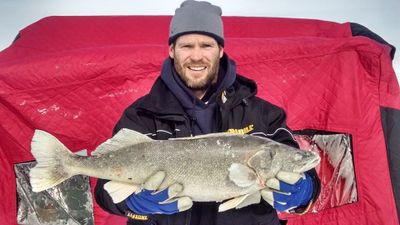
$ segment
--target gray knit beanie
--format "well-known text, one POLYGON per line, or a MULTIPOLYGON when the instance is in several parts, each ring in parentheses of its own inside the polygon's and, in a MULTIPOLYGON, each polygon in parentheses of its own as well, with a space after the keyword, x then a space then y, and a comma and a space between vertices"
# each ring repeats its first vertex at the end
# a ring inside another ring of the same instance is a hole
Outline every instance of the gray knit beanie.
POLYGON ((223 23, 221 18, 222 12, 221 8, 212 4, 208 2, 203 1, 185 0, 180 6, 180 8, 175 9, 175 14, 172 19, 170 25, 169 41, 169 45, 175 41, 179 36, 190 33, 198 33, 207 35, 213 37, 219 44, 223 46, 224 44, 223 23))

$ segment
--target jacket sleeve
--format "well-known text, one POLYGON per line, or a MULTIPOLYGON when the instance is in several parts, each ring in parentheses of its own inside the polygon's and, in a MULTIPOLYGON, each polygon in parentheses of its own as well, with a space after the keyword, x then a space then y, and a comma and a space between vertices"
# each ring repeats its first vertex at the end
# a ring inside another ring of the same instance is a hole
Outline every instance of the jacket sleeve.
POLYGON ((108 180, 100 179, 98 179, 95 188, 94 193, 96 202, 102 209, 112 214, 121 215, 125 215, 125 214, 128 210, 128 208, 125 202, 126 201, 123 201, 117 204, 114 203, 108 193, 104 189, 104 184, 108 182, 108 180))
MULTIPOLYGON (((102 209, 110 213, 120 215, 126 215, 129 210, 124 200, 117 204, 114 203, 106 190, 104 190, 104 184, 108 182, 108 180, 98 179, 95 188, 94 193, 96 202, 102 209)), ((126 109, 114 128, 113 135, 115 135, 120 129, 124 128, 128 128, 143 133, 149 133, 149 129, 146 125, 146 119, 144 116, 140 116, 135 109, 133 105, 126 109)))
MULTIPOLYGON (((267 132, 270 136, 269 138, 281 143, 286 144, 293 147, 300 148, 294 137, 291 130, 287 127, 286 120, 286 114, 284 110, 278 107, 271 105, 267 105, 268 109, 265 114, 264 123, 266 123, 268 128, 267 132)), ((320 191, 320 180, 315 169, 312 169, 306 172, 313 180, 313 193, 311 202, 307 205, 303 206, 299 206, 299 207, 293 210, 293 212, 303 214, 301 213, 306 213, 313 203, 315 202, 319 195, 320 191)))

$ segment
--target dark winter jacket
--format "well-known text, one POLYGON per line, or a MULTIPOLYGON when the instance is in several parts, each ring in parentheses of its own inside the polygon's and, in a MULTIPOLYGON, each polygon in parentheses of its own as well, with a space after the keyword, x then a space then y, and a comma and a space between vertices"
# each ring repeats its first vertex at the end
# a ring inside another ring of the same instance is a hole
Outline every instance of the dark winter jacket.
MULTIPOLYGON (((292 146, 298 147, 290 131, 286 126, 286 116, 284 111, 280 108, 255 96, 256 92, 256 86, 255 82, 244 77, 236 74, 234 63, 225 55, 221 61, 225 71, 232 73, 236 78, 233 84, 226 88, 216 89, 215 95, 211 96, 215 101, 213 122, 216 126, 214 132, 229 132, 247 134, 261 135, 292 146)), ((189 225, 254 225, 280 225, 276 212, 268 203, 263 200, 259 204, 255 204, 239 209, 233 209, 218 214, 219 203, 211 202, 194 202, 193 207, 186 211, 171 215, 158 215, 142 216, 129 211, 125 203, 114 204, 108 194, 104 191, 103 184, 108 181, 99 179, 95 189, 95 197, 98 204, 105 210, 114 214, 129 216, 128 224, 189 225)), ((123 128, 129 128, 145 134, 154 139, 163 140, 173 137, 185 137, 193 135, 195 121, 174 94, 162 79, 158 78, 148 94, 139 99, 126 109, 114 129, 114 133, 123 128)), ((319 181, 314 169, 308 172, 314 179, 314 199, 318 196, 320 187, 319 181)), ((166 69, 164 64, 162 73, 169 73, 170 69, 166 69)), ((232 74, 224 74, 225 78, 232 76, 232 74)), ((172 76, 172 74, 162 74, 161 76, 172 76)), ((171 59, 166 59, 171 63, 171 59)))

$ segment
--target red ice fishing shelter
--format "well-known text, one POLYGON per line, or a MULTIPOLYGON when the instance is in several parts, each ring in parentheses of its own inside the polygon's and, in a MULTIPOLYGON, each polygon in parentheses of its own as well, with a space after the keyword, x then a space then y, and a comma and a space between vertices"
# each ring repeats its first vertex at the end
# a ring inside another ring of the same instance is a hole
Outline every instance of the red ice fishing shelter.
MULTIPOLYGON (((328 208, 289 219, 289 224, 342 224, 399 225, 399 199, 400 103, 399 86, 390 62, 395 49, 366 28, 354 23, 340 24, 326 21, 298 19, 235 17, 224 17, 226 52, 236 61, 239 73, 255 80, 259 86, 258 95, 284 108, 288 116, 288 124, 294 131, 311 130, 351 134, 355 176, 358 196, 357 201, 332 208, 328 208)), ((111 136, 112 129, 125 107, 147 92, 158 75, 163 61, 167 55, 167 39, 170 16, 91 16, 87 17, 47 17, 21 30, 10 47, 0 52, 0 197, 0 224, 15 225, 19 220, 15 165, 33 160, 30 150, 30 142, 35 129, 41 129, 52 133, 74 152, 83 149, 90 151, 111 136)), ((95 224, 124 224, 124 218, 111 216, 100 209, 93 201, 95 224)))

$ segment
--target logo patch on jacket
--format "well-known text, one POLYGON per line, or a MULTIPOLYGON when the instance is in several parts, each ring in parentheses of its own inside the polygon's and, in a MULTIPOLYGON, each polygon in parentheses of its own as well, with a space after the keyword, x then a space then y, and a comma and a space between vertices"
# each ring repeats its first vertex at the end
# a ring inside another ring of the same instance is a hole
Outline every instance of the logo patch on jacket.
POLYGON ((126 216, 134 220, 148 221, 146 220, 148 220, 148 216, 144 215, 140 215, 129 212, 128 213, 127 211, 126 216))
POLYGON ((254 130, 254 124, 251 124, 247 126, 246 127, 237 129, 233 128, 228 129, 227 131, 228 133, 241 134, 247 134, 254 130))

